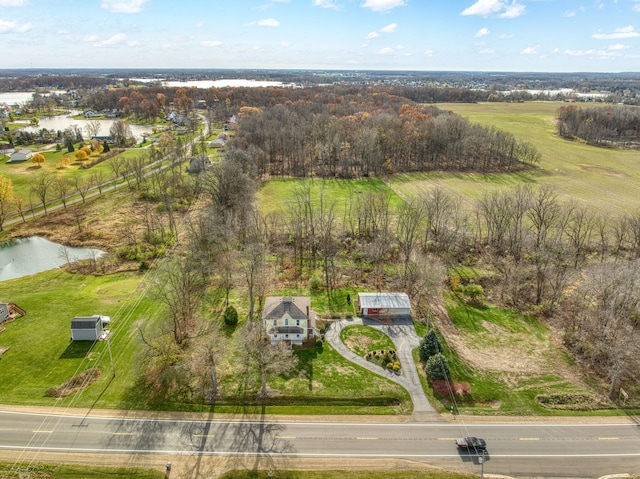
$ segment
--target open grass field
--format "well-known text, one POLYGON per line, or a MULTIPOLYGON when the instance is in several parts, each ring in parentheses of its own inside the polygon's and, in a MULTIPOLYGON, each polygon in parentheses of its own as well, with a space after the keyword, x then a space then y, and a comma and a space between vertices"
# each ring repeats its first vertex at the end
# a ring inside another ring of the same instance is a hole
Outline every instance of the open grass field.
POLYGON ((20 479, 26 477, 41 479, 94 479, 98 478, 111 479, 160 479, 166 477, 164 472, 152 469, 130 468, 115 468, 58 464, 26 464, 0 463, 0 479, 20 479))
POLYGON ((437 104, 439 108, 452 111, 472 121, 488 127, 495 127, 512 133, 520 141, 532 143, 542 155, 538 169, 511 174, 492 174, 484 175, 445 173, 431 173, 393 176, 387 181, 395 192, 404 197, 419 195, 437 185, 459 196, 470 205, 487 192, 515 186, 523 183, 552 185, 565 200, 571 198, 601 214, 622 214, 637 211, 640 205, 640 152, 592 147, 580 142, 566 140, 557 136, 555 122, 558 109, 567 104, 559 102, 526 102, 522 103, 437 104))
MULTIPOLYGON (((162 317, 161 306, 147 293, 147 286, 153 279, 154 269, 145 275, 128 273, 94 276, 66 273, 59 269, 35 275, 2 282, 3 300, 14 302, 26 310, 27 314, 6 325, 0 336, 0 347, 10 348, 2 355, 0 371, 0 404, 44 405, 58 408, 77 407, 198 411, 210 409, 211 405, 188 403, 174 397, 160 396, 149 391, 138 381, 140 353, 145 349, 134 322, 155 322, 162 317), (106 341, 94 342, 70 342, 70 321, 74 315, 108 314, 112 318, 110 343, 113 359, 112 366, 106 341), (44 395, 49 388, 56 387, 92 366, 99 368, 103 374, 97 381, 82 391, 64 398, 56 399, 44 395)), ((340 356, 327 343, 316 347, 299 349, 299 366, 288 375, 274 378, 269 386, 280 393, 263 409, 269 414, 404 414, 412 410, 408 394, 396 384, 352 364, 340 356)), ((251 404, 255 398, 250 392, 246 398, 236 391, 243 382, 241 369, 233 368, 222 374, 221 384, 226 397, 215 407, 218 412, 259 413, 265 404, 251 404)), ((238 330, 228 332, 231 341, 238 330)))

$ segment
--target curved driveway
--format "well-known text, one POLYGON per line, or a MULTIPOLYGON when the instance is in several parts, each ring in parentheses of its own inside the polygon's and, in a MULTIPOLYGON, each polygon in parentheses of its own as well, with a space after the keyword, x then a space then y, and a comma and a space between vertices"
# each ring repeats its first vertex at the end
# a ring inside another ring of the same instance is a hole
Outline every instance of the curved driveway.
POLYGON ((345 358, 363 367, 399 384, 409 392, 414 406, 412 417, 414 421, 429 422, 444 421, 430 404, 424 392, 413 360, 412 351, 419 346, 420 339, 416 333, 412 321, 408 318, 396 318, 393 325, 387 325, 365 318, 355 318, 336 321, 330 324, 325 333, 325 340, 345 358), (389 336, 395 346, 397 355, 402 367, 400 373, 391 372, 357 355, 346 347, 340 338, 340 332, 344 327, 352 325, 363 325, 372 327, 389 336))

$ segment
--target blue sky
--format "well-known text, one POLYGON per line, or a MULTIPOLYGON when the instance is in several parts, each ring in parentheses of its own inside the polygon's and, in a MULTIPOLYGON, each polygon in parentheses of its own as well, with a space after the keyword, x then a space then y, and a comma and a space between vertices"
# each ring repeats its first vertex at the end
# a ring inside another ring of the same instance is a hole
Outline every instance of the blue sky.
POLYGON ((539 71, 559 72, 586 71, 603 72, 640 71, 640 0, 125 0, 0 0, 0 43, 3 53, 2 68, 258 68, 416 70, 539 71))

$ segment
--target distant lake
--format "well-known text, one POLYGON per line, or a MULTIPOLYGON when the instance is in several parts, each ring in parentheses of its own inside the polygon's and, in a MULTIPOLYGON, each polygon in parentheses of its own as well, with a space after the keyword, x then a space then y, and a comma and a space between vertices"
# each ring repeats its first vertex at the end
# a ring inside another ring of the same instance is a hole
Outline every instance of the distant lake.
POLYGON ((0 281, 22 277, 59 267, 67 263, 67 257, 72 261, 102 256, 105 252, 99 249, 71 247, 62 245, 37 236, 20 239, 0 244, 0 281))
MULTIPOLYGON (((114 119, 76 119, 66 115, 58 115, 56 116, 39 118, 39 123, 38 127, 28 126, 23 127, 22 130, 29 132, 36 132, 44 128, 55 131, 63 131, 67 128, 71 127, 76 124, 86 138, 86 132, 84 128, 89 121, 94 122, 98 122, 101 126, 98 136, 108 136, 110 129, 114 122, 114 119)), ((131 131, 137 141, 141 141, 144 133, 151 133, 153 127, 149 125, 138 125, 130 124, 131 131)))
POLYGON ((163 81, 162 84, 169 87, 185 87, 205 88, 241 87, 276 87, 293 86, 293 84, 287 84, 277 81, 263 81, 244 79, 224 79, 220 80, 205 80, 183 81, 163 81))
POLYGON ((10 106, 12 105, 21 104, 26 102, 32 100, 33 92, 4 92, 0 94, 0 105, 5 103, 10 106))

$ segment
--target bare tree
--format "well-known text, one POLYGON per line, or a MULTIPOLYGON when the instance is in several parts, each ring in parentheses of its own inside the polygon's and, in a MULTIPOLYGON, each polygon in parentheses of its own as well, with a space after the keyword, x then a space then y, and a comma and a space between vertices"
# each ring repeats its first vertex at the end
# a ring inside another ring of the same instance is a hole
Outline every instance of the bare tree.
POLYGON ((60 176, 56 176, 53 183, 53 187, 60 200, 61 200, 65 209, 66 209, 67 203, 68 195, 72 187, 72 185, 69 180, 65 177, 60 176))
POLYGON ((54 182, 54 176, 49 172, 44 171, 36 175, 34 175, 30 181, 31 192, 33 192, 40 201, 43 207, 45 216, 47 213, 47 197, 54 182))
POLYGON ((171 330, 175 343, 181 347, 185 347, 185 342, 193 332, 205 285, 203 276, 194 264, 185 258, 177 258, 172 261, 165 263, 160 270, 154 285, 153 294, 155 298, 166 306, 171 318, 171 330))
POLYGON ((403 281, 403 285, 406 289, 407 284, 408 268, 411 257, 418 239, 418 234, 424 214, 422 209, 423 205, 421 202, 411 201, 402 203, 398 212, 396 227, 396 236, 398 240, 399 248, 402 256, 404 268, 403 281))
POLYGON ((257 324, 248 323, 245 327, 245 330, 241 336, 244 346, 243 351, 246 356, 247 365, 258 370, 261 386, 258 396, 263 399, 268 397, 267 380, 269 376, 280 374, 295 368, 297 364, 297 357, 295 357, 289 344, 284 341, 280 341, 275 344, 271 344, 271 340, 265 331, 262 321, 257 324))

